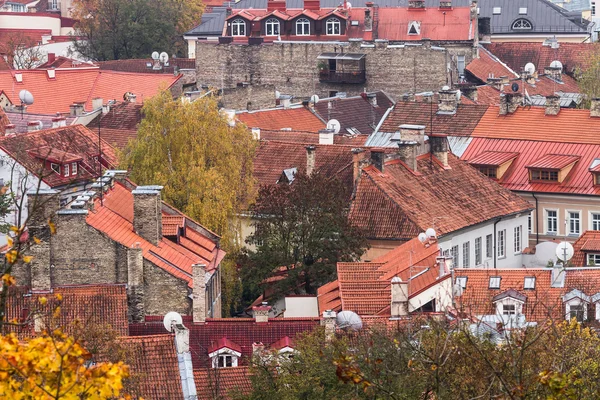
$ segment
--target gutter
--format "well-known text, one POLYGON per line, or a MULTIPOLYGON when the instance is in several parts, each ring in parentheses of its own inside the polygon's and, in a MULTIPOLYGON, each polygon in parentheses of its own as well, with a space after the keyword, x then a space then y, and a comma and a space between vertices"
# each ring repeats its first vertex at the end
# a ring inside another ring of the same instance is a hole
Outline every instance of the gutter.
POLYGON ((531 192, 532 195, 535 200, 535 210, 536 214, 535 219, 536 219, 535 223, 536 235, 536 245, 539 244, 539 220, 538 203, 538 199, 535 194, 535 192, 531 192))

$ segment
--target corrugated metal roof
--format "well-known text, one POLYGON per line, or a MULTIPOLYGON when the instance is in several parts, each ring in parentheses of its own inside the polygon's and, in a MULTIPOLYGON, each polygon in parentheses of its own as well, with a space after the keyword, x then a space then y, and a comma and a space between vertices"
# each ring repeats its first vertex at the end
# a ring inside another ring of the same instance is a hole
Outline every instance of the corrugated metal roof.
POLYGON ((471 137, 448 136, 447 137, 451 152, 457 156, 457 157, 461 157, 469 145, 472 139, 471 137))
POLYGON ((485 151, 469 161, 470 164, 479 165, 499 166, 517 157, 520 154, 516 152, 494 151, 485 151))
POLYGON ((575 155, 553 154, 546 154, 532 163, 525 166, 526 168, 547 169, 561 169, 579 160, 580 156, 575 155))
POLYGON ((397 147, 396 143, 392 142, 392 138, 395 133, 393 132, 375 132, 370 135, 365 144, 366 147, 397 147))
POLYGON ((197 26, 185 34, 190 36, 209 35, 221 35, 223 31, 226 15, 226 7, 213 7, 212 12, 203 14, 201 19, 201 23, 197 26))

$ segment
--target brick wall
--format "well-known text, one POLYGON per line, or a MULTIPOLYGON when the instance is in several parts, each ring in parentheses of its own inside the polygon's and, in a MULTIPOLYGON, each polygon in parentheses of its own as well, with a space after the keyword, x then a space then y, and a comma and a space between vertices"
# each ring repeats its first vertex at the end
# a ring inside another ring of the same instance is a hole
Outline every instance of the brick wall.
POLYGON ((191 314, 191 299, 188 297, 189 291, 187 283, 174 277, 146 260, 144 260, 144 281, 145 311, 147 315, 163 315, 170 311, 175 311, 185 315, 191 314))
POLYGON ((242 85, 231 88, 224 88, 221 102, 223 107, 238 110, 247 110, 251 111, 275 107, 275 86, 270 84, 254 84, 250 85, 242 85))

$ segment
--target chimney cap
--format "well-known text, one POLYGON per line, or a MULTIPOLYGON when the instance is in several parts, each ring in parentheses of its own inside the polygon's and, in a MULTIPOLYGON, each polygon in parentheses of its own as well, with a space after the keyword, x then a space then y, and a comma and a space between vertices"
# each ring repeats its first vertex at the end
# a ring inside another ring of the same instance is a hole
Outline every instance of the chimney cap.
POLYGON ((425 130, 426 127, 423 125, 405 124, 403 124, 399 126, 400 129, 415 130, 425 130))
POLYGON ((391 279, 391 283, 394 284, 403 283, 402 279, 398 276, 395 276, 391 279))
POLYGON ((313 151, 317 148, 313 145, 309 145, 305 147, 307 151, 313 151))

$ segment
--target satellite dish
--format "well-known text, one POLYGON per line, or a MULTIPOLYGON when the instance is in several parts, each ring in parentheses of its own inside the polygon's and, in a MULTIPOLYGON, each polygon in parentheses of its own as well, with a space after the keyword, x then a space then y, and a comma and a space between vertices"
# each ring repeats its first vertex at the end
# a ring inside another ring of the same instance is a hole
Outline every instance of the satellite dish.
POLYGON ((154 51, 151 56, 153 60, 158 60, 159 58, 159 53, 156 51, 154 51))
POLYGON ((421 232, 418 236, 418 238, 421 243, 425 243, 425 242, 427 239, 427 234, 423 232, 421 232))
POLYGON ((335 119, 332 119, 327 122, 327 129, 333 130, 335 134, 339 133, 341 128, 341 125, 339 121, 335 119))
POLYGON ((164 64, 166 64, 168 62, 169 58, 168 54, 165 52, 161 52, 159 57, 161 62, 164 64))
POLYGON ((163 324, 166 330, 170 332, 172 332, 172 325, 173 323, 178 324, 182 324, 183 320, 182 321, 182 317, 179 313, 172 311, 166 314, 163 319, 163 324))
POLYGON ((443 91, 447 91, 450 90, 450 87, 446 85, 445 84, 442 88, 443 91))
POLYGON ((352 8, 352 4, 350 2, 346 2, 346 5, 347 9, 351 9, 352 8))
POLYGON ((514 82, 513 82, 511 86, 511 88, 513 92, 517 92, 519 91, 519 87, 518 83, 514 82))
POLYGON ((337 314, 336 321, 339 328, 346 329, 351 329, 356 331, 361 329, 363 324, 361 318, 355 312, 349 311, 342 311, 337 314))
POLYGON ((436 237, 436 233, 435 229, 431 228, 428 228, 425 233, 426 234, 428 238, 434 238, 436 237))
POLYGON ((24 89, 19 92, 19 98, 23 104, 28 105, 29 105, 33 104, 34 100, 33 95, 27 90, 24 89))
POLYGON ((560 61, 556 60, 551 62, 550 67, 563 69, 563 65, 560 61))
POLYGON ((536 69, 535 65, 532 63, 530 62, 525 65, 524 70, 527 74, 532 75, 535 73, 536 69))
POLYGON ((564 262, 568 261, 573 257, 574 253, 574 249, 573 247, 570 243, 566 242, 560 242, 557 247, 556 250, 556 255, 558 259, 564 262))
POLYGON ((310 102, 314 104, 318 103, 320 99, 319 100, 319 96, 315 94, 316 95, 311 96, 310 101, 310 102))

